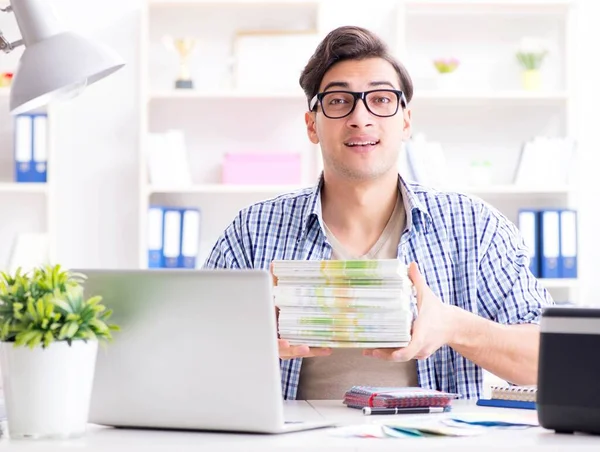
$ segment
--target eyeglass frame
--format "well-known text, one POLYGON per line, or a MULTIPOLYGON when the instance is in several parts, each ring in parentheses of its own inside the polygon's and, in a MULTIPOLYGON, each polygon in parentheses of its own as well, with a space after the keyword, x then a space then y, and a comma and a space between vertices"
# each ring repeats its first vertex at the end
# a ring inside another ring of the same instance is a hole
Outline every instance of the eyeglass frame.
POLYGON ((356 107, 358 100, 362 100, 368 112, 378 117, 392 117, 397 114, 400 106, 404 109, 407 107, 407 102, 403 91, 394 89, 385 88, 383 89, 375 89, 361 92, 357 92, 342 90, 338 90, 326 91, 318 93, 311 99, 308 106, 310 111, 314 111, 319 102, 323 113, 327 118, 334 119, 342 119, 352 114, 356 107), (391 115, 379 115, 371 111, 366 101, 366 96, 373 92, 383 92, 391 92, 397 95, 398 101, 398 105, 395 112, 391 115), (325 112, 322 102, 325 95, 333 93, 343 93, 352 95, 354 99, 353 105, 349 112, 343 116, 335 117, 328 116, 325 112))

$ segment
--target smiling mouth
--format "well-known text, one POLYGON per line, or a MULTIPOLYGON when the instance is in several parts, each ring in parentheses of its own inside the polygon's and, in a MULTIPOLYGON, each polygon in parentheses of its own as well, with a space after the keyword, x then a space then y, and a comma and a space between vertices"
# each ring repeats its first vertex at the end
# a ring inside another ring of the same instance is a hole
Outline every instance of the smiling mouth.
POLYGON ((372 146, 379 144, 380 140, 375 140, 377 141, 353 141, 344 143, 345 145, 349 147, 358 148, 372 146))

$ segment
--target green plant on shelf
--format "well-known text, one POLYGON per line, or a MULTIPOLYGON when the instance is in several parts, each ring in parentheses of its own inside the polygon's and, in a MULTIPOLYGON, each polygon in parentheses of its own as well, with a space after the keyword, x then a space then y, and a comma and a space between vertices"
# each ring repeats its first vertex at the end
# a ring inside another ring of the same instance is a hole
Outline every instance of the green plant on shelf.
POLYGON ((517 60, 524 70, 539 70, 541 67, 544 60, 548 53, 545 43, 541 39, 533 38, 523 38, 521 41, 516 53, 517 60))
POLYGON ((456 58, 439 58, 432 60, 435 67, 440 74, 452 73, 459 67, 460 61, 456 58))

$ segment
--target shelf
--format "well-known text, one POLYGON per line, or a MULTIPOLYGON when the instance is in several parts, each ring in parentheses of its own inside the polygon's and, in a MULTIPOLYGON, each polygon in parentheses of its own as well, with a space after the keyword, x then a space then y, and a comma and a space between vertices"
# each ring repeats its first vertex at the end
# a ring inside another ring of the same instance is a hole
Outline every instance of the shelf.
MULTIPOLYGON (((450 102, 455 103, 478 102, 491 102, 555 103, 566 101, 568 97, 565 91, 530 92, 517 90, 509 91, 458 91, 424 90, 415 92, 411 104, 425 102, 450 102)), ((150 92, 150 100, 176 100, 180 99, 213 100, 229 99, 234 100, 244 99, 253 100, 283 100, 306 101, 305 95, 300 91, 288 92, 263 92, 215 90, 210 92, 193 90, 159 90, 150 92)))
POLYGON ((313 1, 291 0, 225 0, 221 1, 209 0, 148 0, 148 5, 151 7, 159 7, 163 8, 174 7, 188 7, 192 6, 205 7, 242 7, 247 6, 252 7, 287 6, 318 7, 320 2, 313 1))
POLYGON ((453 15, 476 14, 509 14, 513 15, 534 14, 562 14, 573 4, 573 0, 461 0, 406 0, 406 10, 409 15, 453 15))
POLYGON ((561 185, 550 187, 529 187, 509 184, 507 185, 472 186, 456 186, 448 185, 443 189, 465 193, 469 193, 477 195, 545 195, 549 194, 556 195, 568 195, 572 187, 561 185))
POLYGON ((48 185, 45 183, 27 183, 5 182, 0 182, 0 193, 35 193, 46 194, 48 191, 48 185))
MULTIPOLYGON (((188 187, 158 187, 148 186, 146 191, 150 194, 157 193, 212 193, 233 194, 256 193, 280 193, 292 191, 310 186, 308 185, 240 185, 208 184, 196 184, 188 187)), ((449 185, 441 188, 442 190, 479 195, 544 195, 548 194, 553 195, 568 195, 571 189, 567 186, 543 187, 539 188, 531 187, 522 187, 514 185, 503 185, 462 187, 449 185)))
POLYGON ((286 193, 308 187, 310 185, 236 185, 214 184, 198 184, 187 187, 159 187, 147 186, 147 194, 275 194, 286 193))
POLYGON ((232 99, 230 100, 243 99, 270 100, 292 100, 301 101, 307 99, 302 92, 276 92, 272 93, 264 92, 257 92, 227 91, 217 90, 209 92, 205 92, 194 90, 163 90, 159 91, 153 91, 150 95, 151 100, 199 99, 213 100, 232 99))
POLYGON ((497 91, 464 91, 424 90, 422 91, 415 91, 411 103, 430 102, 428 101, 461 103, 472 102, 508 102, 537 103, 550 103, 565 102, 568 98, 566 91, 536 91, 538 92, 519 90, 497 91))
MULTIPOLYGON (((199 184, 186 187, 156 187, 148 186, 146 191, 150 194, 157 193, 181 193, 185 194, 196 193, 244 194, 247 193, 282 193, 308 187, 307 185, 234 185, 212 184, 199 184)), ((492 186, 472 187, 447 186, 440 189, 444 190, 475 195, 495 195, 499 196, 518 195, 568 195, 570 192, 570 188, 566 186, 546 187, 534 188, 536 187, 523 187, 512 185, 496 185, 492 186)))
POLYGON ((546 279, 547 278, 541 278, 537 279, 542 283, 543 286, 549 289, 556 289, 560 288, 565 289, 574 288, 578 286, 578 280, 570 278, 558 278, 554 279, 550 278, 546 279))

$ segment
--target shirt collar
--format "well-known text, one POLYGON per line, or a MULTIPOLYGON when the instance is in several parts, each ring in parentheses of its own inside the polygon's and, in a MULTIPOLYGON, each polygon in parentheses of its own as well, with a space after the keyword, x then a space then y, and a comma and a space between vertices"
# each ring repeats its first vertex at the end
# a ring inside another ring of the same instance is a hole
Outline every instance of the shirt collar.
MULTIPOLYGON (((432 222, 432 218, 429 212, 408 183, 399 175, 398 178, 398 188, 402 196, 403 201, 407 216, 407 230, 409 230, 414 226, 416 231, 426 233, 428 232, 432 222)), ((320 194, 323 184, 323 174, 322 172, 316 185, 315 185, 309 198, 308 208, 304 217, 302 235, 306 234, 312 221, 317 220, 323 230, 322 207, 320 194)))

